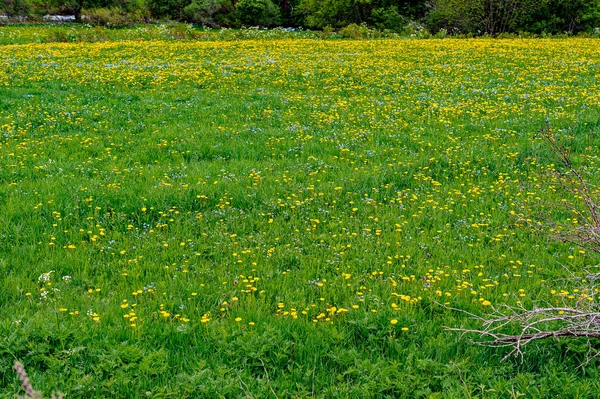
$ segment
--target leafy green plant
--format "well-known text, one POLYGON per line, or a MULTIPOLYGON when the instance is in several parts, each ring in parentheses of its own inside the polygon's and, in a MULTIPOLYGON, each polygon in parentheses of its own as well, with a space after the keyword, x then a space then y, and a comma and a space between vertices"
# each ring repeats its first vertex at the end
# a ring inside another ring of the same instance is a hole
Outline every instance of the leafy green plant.
POLYGON ((119 27, 130 26, 141 21, 133 15, 128 13, 124 10, 119 8, 95 8, 93 9, 86 9, 82 10, 82 14, 85 15, 86 22, 93 25, 112 27, 119 27))
POLYGON ((397 5, 385 8, 383 7, 373 9, 371 17, 374 26, 380 30, 384 30, 386 29, 397 32, 401 32, 404 28, 406 24, 406 19, 399 13, 397 5))
POLYGON ((372 33, 371 31, 365 24, 359 25, 353 23, 348 25, 340 30, 338 33, 342 38, 361 39, 365 39, 370 37, 372 33))
POLYGON ((185 15, 184 11, 185 7, 190 4, 190 0, 147 0, 146 5, 152 17, 159 19, 164 19, 183 20, 185 15))
POLYGON ((241 0, 235 5, 240 19, 245 25, 259 25, 269 27, 278 25, 281 21, 281 14, 279 8, 270 0, 241 0))
POLYGON ((190 21, 212 27, 227 26, 232 24, 231 18, 235 8, 230 0, 194 0, 192 3, 184 8, 185 17, 190 21))
POLYGON ((28 16, 31 8, 31 4, 27 1, 23 0, 0 0, 0 13, 10 18, 11 17, 28 16))
POLYGON ((427 18, 430 29, 436 31, 443 28, 452 31, 480 33, 495 35, 507 32, 515 32, 520 30, 529 22, 532 11, 538 3, 530 0, 436 0, 433 9, 427 18))

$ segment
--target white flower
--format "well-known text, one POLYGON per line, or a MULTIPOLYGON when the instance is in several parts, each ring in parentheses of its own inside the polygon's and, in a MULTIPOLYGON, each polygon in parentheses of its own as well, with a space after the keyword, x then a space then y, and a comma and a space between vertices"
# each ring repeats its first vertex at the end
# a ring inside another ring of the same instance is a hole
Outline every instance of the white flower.
POLYGON ((42 273, 38 278, 38 282, 42 282, 43 283, 47 282, 51 280, 52 273, 54 273, 54 270, 52 270, 46 273, 42 273))

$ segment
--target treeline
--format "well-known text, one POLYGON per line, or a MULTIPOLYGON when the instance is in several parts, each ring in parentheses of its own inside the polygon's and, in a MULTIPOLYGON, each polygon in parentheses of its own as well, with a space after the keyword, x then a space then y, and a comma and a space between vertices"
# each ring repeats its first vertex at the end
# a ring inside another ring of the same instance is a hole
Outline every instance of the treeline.
POLYGON ((526 32, 535 34, 590 33, 600 30, 600 0, 0 0, 0 14, 5 21, 17 17, 39 18, 45 15, 73 15, 77 19, 93 24, 119 26, 145 22, 170 20, 195 23, 210 27, 274 26, 301 27, 313 29, 336 30, 353 24, 400 33, 423 29, 432 33, 488 35, 526 32))

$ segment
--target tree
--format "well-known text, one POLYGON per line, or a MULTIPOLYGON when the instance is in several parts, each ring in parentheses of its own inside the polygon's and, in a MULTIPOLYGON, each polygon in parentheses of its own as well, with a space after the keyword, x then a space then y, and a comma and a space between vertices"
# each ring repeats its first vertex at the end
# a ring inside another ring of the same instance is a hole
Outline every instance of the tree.
POLYGON ((586 30, 590 31, 600 23, 600 0, 434 0, 432 9, 428 17, 428 24, 431 31, 436 31, 442 28, 452 31, 478 33, 495 35, 507 32, 513 32, 526 31, 536 33, 549 33, 576 32, 586 30))
POLYGON ((360 24, 366 21, 366 17, 367 9, 370 8, 372 0, 303 0, 299 6, 299 11, 304 17, 305 22, 307 26, 315 28, 324 28, 325 26, 342 27, 354 23, 360 24))
POLYGON ((194 22, 200 23, 207 26, 214 27, 225 25, 231 25, 231 20, 227 19, 235 10, 231 0, 193 0, 192 3, 184 8, 184 13, 187 20, 194 22))
POLYGON ((148 9, 153 18, 162 19, 167 18, 177 20, 183 20, 185 15, 184 10, 191 2, 191 0, 147 0, 146 4, 148 9))
POLYGON ((236 8, 241 21, 245 24, 250 25, 260 25, 270 27, 279 25, 281 22, 281 14, 279 8, 270 0, 242 0, 237 3, 236 8))
POLYGON ((531 19, 531 23, 527 30, 536 33, 557 33, 568 32, 573 33, 581 31, 591 31, 600 25, 600 0, 542 0, 534 12, 531 19))
POLYGON ((360 24, 364 23, 384 29, 401 30, 409 19, 421 19, 426 14, 425 0, 302 0, 298 7, 298 12, 302 15, 307 26, 317 28, 322 28, 326 26, 341 27, 351 24, 360 24))
POLYGON ((428 18, 431 30, 435 31, 443 28, 452 31, 457 31, 465 33, 486 33, 492 35, 507 32, 515 32, 521 30, 531 12, 532 0, 436 0, 433 9, 428 18))
POLYGON ((23 16, 28 14, 29 10, 29 3, 23 0, 0 0, 0 12, 7 15, 11 17, 16 16, 23 16))
POLYGON ((299 26, 303 24, 302 18, 298 15, 297 11, 297 7, 300 1, 301 0, 277 0, 277 5, 281 11, 282 23, 287 26, 299 26))

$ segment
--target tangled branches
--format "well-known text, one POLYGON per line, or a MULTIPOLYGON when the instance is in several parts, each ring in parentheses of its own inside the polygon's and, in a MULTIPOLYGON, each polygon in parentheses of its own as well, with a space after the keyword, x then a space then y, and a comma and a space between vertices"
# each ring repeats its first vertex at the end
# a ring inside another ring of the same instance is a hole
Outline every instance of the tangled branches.
POLYGON ((560 204, 554 204, 554 206, 568 211, 577 222, 577 227, 572 227, 565 229, 555 228, 553 221, 540 214, 538 218, 542 220, 542 226, 550 227, 550 235, 562 242, 568 242, 600 254, 600 203, 597 197, 598 193, 590 183, 584 179, 581 173, 573 164, 566 148, 560 145, 547 124, 541 131, 541 136, 546 142, 550 148, 558 157, 566 171, 562 172, 558 170, 553 172, 553 182, 563 189, 564 196, 560 204))
MULTIPOLYGON (((477 329, 447 328, 448 330, 460 332, 464 335, 478 336, 472 343, 485 346, 511 349, 502 360, 512 357, 523 357, 523 347, 536 340, 567 337, 574 338, 588 338, 588 352, 587 361, 600 354, 594 351, 591 339, 600 339, 600 307, 593 297, 599 291, 596 284, 600 282, 600 273, 588 273, 583 275, 571 273, 571 277, 563 280, 576 280, 581 286, 581 299, 574 304, 565 302, 560 306, 546 304, 528 309, 522 306, 511 306, 491 307, 492 311, 483 317, 458 309, 453 309, 467 314, 481 322, 481 327, 477 329)), ((573 164, 567 150, 561 146, 548 125, 539 132, 554 154, 559 158, 563 171, 552 170, 552 189, 562 188, 563 199, 557 204, 551 204, 536 215, 537 222, 532 222, 521 215, 521 222, 531 225, 536 231, 546 233, 558 241, 567 242, 596 253, 600 253, 600 208, 599 193, 573 164), (571 223, 560 225, 550 218, 548 208, 568 214, 571 223)))
POLYGON ((536 307, 529 310, 522 307, 512 307, 492 308, 492 312, 484 317, 465 312, 482 322, 482 329, 470 329, 448 328, 447 330, 460 332, 464 334, 476 334, 482 339, 471 341, 478 345, 500 348, 510 348, 511 350, 503 357, 502 362, 511 356, 523 357, 523 347, 533 341, 542 339, 566 337, 600 338, 600 310, 595 306, 584 306, 579 307, 536 307), (509 334, 502 332, 505 327, 514 325, 516 323, 521 331, 517 334, 509 334))

